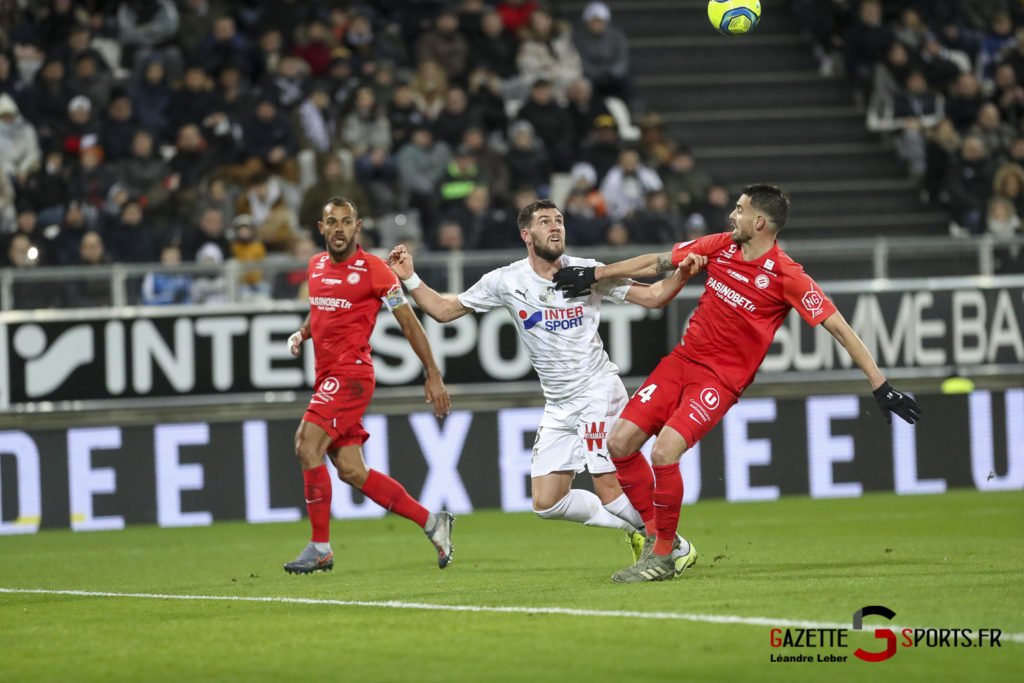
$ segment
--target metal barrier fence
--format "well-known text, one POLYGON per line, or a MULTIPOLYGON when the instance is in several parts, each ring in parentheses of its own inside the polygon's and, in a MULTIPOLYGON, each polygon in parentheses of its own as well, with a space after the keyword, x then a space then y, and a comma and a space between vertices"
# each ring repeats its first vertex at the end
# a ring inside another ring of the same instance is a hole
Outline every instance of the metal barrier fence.
MULTIPOLYGON (((241 303, 277 299, 295 299, 299 294, 306 263, 286 256, 272 257, 253 265, 232 260, 216 266, 192 264, 168 267, 157 264, 117 264, 98 266, 55 267, 0 270, 0 310, 20 310, 42 308, 81 308, 147 305, 145 290, 155 277, 181 276, 179 297, 165 303, 241 303)), ((985 236, 973 239, 931 237, 797 241, 781 241, 783 248, 817 280, 908 278, 1024 273, 1024 236, 1008 239, 985 236)), ((488 271, 524 257, 523 249, 513 250, 416 254, 417 273, 438 290, 461 292, 488 271)), ((570 253, 610 262, 665 248, 658 245, 635 245, 627 247, 587 247, 571 249, 570 253)))

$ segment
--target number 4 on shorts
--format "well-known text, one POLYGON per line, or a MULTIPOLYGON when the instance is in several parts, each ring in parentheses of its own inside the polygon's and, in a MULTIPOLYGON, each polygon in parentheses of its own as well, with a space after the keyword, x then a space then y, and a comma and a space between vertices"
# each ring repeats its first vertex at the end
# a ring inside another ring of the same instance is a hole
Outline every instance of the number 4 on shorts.
POLYGON ((640 402, 645 403, 650 401, 653 393, 657 388, 657 384, 650 384, 640 389, 634 394, 634 398, 638 396, 640 397, 640 402))

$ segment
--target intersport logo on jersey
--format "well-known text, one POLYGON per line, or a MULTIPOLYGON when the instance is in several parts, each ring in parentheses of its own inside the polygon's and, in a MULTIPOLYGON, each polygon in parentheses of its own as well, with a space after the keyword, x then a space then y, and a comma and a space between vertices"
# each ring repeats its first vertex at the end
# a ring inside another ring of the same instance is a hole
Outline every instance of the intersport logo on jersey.
POLYGON ((583 325, 584 307, 580 305, 575 307, 560 309, 547 309, 539 310, 529 313, 525 310, 520 310, 518 314, 523 323, 523 328, 528 331, 540 324, 545 329, 551 331, 565 330, 583 325))

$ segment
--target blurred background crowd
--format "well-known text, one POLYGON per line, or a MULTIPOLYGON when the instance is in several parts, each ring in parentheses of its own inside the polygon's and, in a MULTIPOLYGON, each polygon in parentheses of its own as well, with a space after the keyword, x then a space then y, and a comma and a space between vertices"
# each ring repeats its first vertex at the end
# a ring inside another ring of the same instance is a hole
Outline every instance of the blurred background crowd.
MULTIPOLYGON (((659 117, 633 98, 628 41, 605 2, 574 3, 570 12, 532 0, 401 1, 197 0, 3 0, 0 4, 0 228, 8 267, 124 262, 258 262, 276 253, 306 258, 320 248, 316 224, 324 198, 341 194, 354 200, 365 220, 363 242, 369 249, 403 242, 425 251, 516 248, 515 211, 536 198, 555 195, 563 206, 570 245, 666 243, 725 229, 731 191, 702 169, 684 140, 666 138, 659 117)), ((871 128, 891 137, 926 200, 948 209, 954 234, 1017 234, 1024 201, 1024 4, 1016 0, 791 0, 814 38, 822 75, 852 80, 871 128)), ((205 296, 171 276, 153 276, 144 283, 147 304, 200 300, 205 296)), ((292 295, 304 272, 270 283, 254 268, 243 283, 254 297, 292 295)))

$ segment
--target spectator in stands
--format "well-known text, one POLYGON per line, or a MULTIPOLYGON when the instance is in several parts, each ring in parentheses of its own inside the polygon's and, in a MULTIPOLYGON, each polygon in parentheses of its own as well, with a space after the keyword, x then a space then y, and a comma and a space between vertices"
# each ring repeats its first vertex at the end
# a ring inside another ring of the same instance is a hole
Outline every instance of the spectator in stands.
POLYGON ((980 234, 984 229, 984 217, 985 207, 991 191, 994 174, 993 162, 981 138, 971 135, 964 137, 959 155, 955 158, 948 171, 945 187, 949 197, 949 204, 952 216, 957 225, 970 234, 975 235, 980 234))
POLYGON ((210 243, 221 253, 219 262, 223 262, 230 252, 230 246, 225 234, 225 221, 223 211, 219 208, 212 206, 208 206, 201 211, 197 224, 187 229, 183 236, 181 247, 183 258, 188 261, 200 261, 200 251, 210 243))
POLYGON ((713 184, 707 189, 704 199, 699 208, 700 212, 704 219, 706 227, 709 232, 720 232, 729 229, 729 216, 734 207, 727 187, 720 184, 713 184))
POLYGON ((21 186, 39 166, 41 157, 37 134, 34 126, 22 117, 18 107, 13 98, 4 92, 0 97, 0 171, 14 178, 17 185, 21 186))
POLYGON ((69 80, 71 92, 75 95, 85 95, 97 107, 101 109, 105 108, 109 102, 114 83, 113 78, 108 70, 103 70, 97 61, 98 57, 91 53, 87 52, 77 56, 71 68, 72 76, 69 80))
POLYGON ((894 37, 914 53, 921 51, 932 35, 931 30, 924 21, 917 9, 908 5, 901 10, 898 22, 893 27, 894 37))
POLYGON ((486 184, 486 179, 481 174, 472 150, 468 147, 460 145, 455 151, 451 160, 447 165, 439 183, 440 209, 443 214, 452 206, 462 202, 470 193, 477 184, 486 184))
POLYGON ((630 243, 639 244, 672 244, 678 241, 682 241, 683 234, 682 225, 678 219, 671 211, 667 194, 664 190, 659 189, 648 192, 645 197, 645 206, 624 219, 624 223, 628 230, 630 243))
POLYGON ((127 64, 136 64, 154 58, 172 66, 172 73, 175 78, 180 75, 182 61, 180 50, 172 42, 176 35, 179 23, 179 16, 177 8, 171 0, 136 0, 131 2, 121 2, 117 11, 117 22, 119 33, 119 42, 124 48, 123 61, 127 64))
POLYGON ((469 64, 476 68, 483 67, 505 81, 518 75, 515 63, 519 45, 515 35, 506 29, 498 9, 484 9, 480 17, 479 32, 470 35, 469 64))
POLYGON ((910 73, 915 67, 912 61, 907 47, 898 41, 893 41, 888 48, 885 58, 874 65, 872 97, 875 101, 890 102, 902 91, 910 73))
POLYGON ((468 99, 466 93, 461 87, 453 86, 448 89, 445 98, 445 105, 432 126, 436 139, 443 141, 450 146, 454 147, 459 145, 463 132, 473 123, 468 104, 468 99))
MULTIPOLYGON (((994 197, 989 201, 986 222, 986 230, 988 234, 995 238, 1004 240, 1024 236, 1021 218, 1010 201, 1001 197, 994 197)), ((1019 245, 997 245, 994 251, 994 269, 996 273, 1018 274, 1024 271, 1024 248, 1019 245)))
MULTIPOLYGON (((178 305, 191 303, 192 278, 187 274, 161 271, 148 271, 143 280, 142 289, 142 301, 144 305, 178 305)), ((182 259, 181 248, 176 243, 168 243, 161 248, 160 255, 160 263, 167 268, 172 269, 180 265, 182 259)))
MULTIPOLYGON (((499 249, 515 247, 520 241, 515 231, 509 227, 511 217, 508 212, 492 205, 490 192, 484 184, 473 188, 461 203, 450 208, 445 215, 446 221, 455 223, 460 226, 463 245, 469 248, 480 249, 499 249)), ((439 231, 436 243, 437 247, 444 249, 443 238, 439 231)))
POLYGON ((268 250, 273 252, 288 251, 298 235, 296 231, 296 217, 286 204, 284 187, 282 181, 269 173, 263 172, 253 177, 244 194, 240 195, 236 204, 236 215, 249 214, 258 237, 268 250))
POLYGON ((610 225, 610 221, 605 217, 597 214, 595 208, 589 200, 587 190, 577 188, 573 188, 570 192, 565 204, 564 221, 567 243, 578 247, 596 245, 601 243, 610 225))
POLYGON ((1006 162, 999 166, 994 176, 992 196, 1005 199, 1011 202, 1017 215, 1024 215, 1024 167, 1015 162, 1006 162))
POLYGON ((200 124, 213 112, 215 100, 212 81, 202 66, 198 64, 190 64, 185 71, 180 88, 172 92, 171 98, 168 109, 169 129, 175 131, 187 124, 200 124))
POLYGON ((214 269, 214 274, 194 277, 191 290, 193 302, 199 304, 225 303, 228 299, 228 284, 226 278, 221 274, 221 269, 216 267, 221 265, 225 258, 220 248, 215 243, 208 243, 199 248, 195 259, 198 264, 214 269))
POLYGON ((69 181, 69 187, 72 198, 92 207, 99 208, 105 203, 108 193, 115 180, 114 172, 103 163, 103 150, 97 145, 91 144, 80 149, 78 163, 72 170, 69 181))
POLYGON ((286 115, 280 112, 275 102, 269 96, 261 95, 257 101, 254 114, 243 123, 244 137, 243 147, 245 155, 254 160, 259 160, 265 168, 291 177, 295 174, 293 157, 297 151, 291 126, 286 115))
POLYGON ((100 144, 104 148, 105 158, 108 162, 117 162, 129 155, 135 131, 141 126, 134 116, 133 106, 130 98, 124 91, 118 91, 112 94, 99 130, 100 144))
POLYGON ((601 182, 600 190, 607 203, 609 216, 614 220, 620 220, 643 208, 645 204, 645 198, 648 192, 664 189, 662 182, 656 171, 642 164, 637 149, 627 147, 620 152, 618 163, 610 169, 601 182))
POLYGON ((398 62, 405 63, 405 58, 403 46, 386 34, 375 34, 370 18, 364 14, 354 14, 343 36, 345 46, 350 51, 353 68, 356 73, 366 73, 365 68, 367 64, 383 61, 398 62))
POLYGON ((215 19, 217 15, 215 8, 218 4, 215 0, 211 4, 210 0, 184 0, 179 6, 179 25, 177 33, 177 39, 186 55, 197 55, 204 40, 212 31, 215 19))
POLYGON ((549 156, 555 172, 567 172, 572 165, 575 136, 570 115, 567 108, 556 99, 552 83, 542 78, 533 82, 530 88, 529 99, 518 112, 518 118, 531 124, 536 135, 542 143, 549 156))
POLYGON ((444 219, 439 223, 437 241, 435 248, 440 251, 457 252, 462 251, 465 243, 463 228, 458 222, 448 219, 444 219))
POLYGON ((958 154, 962 142, 959 134, 949 118, 945 118, 925 134, 926 148, 926 169, 923 181, 923 189, 926 200, 934 200, 941 204, 946 204, 949 198, 944 195, 944 185, 954 158, 958 154))
POLYGON ((971 68, 970 58, 963 52, 951 50, 945 46, 934 36, 925 41, 923 48, 919 53, 919 68, 923 71, 932 87, 943 92, 948 92, 960 73, 971 68))
POLYGON ((503 94, 502 82, 497 74, 482 67, 473 70, 469 77, 467 92, 471 117, 489 134, 497 133, 503 134, 509 124, 503 94))
POLYGON ((40 221, 46 223, 59 222, 63 208, 71 198, 69 186, 69 173, 64 161, 64 153, 59 149, 52 149, 46 153, 42 167, 30 175, 19 191, 19 202, 24 206, 30 207, 39 214, 40 221))
POLYGON ((396 87, 388 104, 386 113, 391 133, 391 141, 390 148, 397 150, 408 142, 413 129, 417 126, 426 124, 426 119, 418 107, 416 99, 417 93, 408 83, 400 83, 396 87))
MULTIPOLYGON (((159 210, 169 200, 171 187, 170 178, 171 174, 168 165, 156 151, 152 135, 147 130, 138 130, 133 137, 130 156, 118 163, 116 173, 119 183, 124 185, 132 196, 143 198, 150 209, 159 210)), ((175 187, 178 181, 174 181, 175 187)))
POLYGON ((590 82, 585 78, 579 78, 571 84, 567 92, 567 107, 572 123, 574 135, 574 153, 578 158, 584 144, 592 132, 595 120, 598 116, 610 114, 603 100, 595 97, 590 82))
POLYGON ((605 245, 613 247, 619 247, 629 245, 629 230, 621 220, 611 222, 605 234, 605 245))
POLYGON ((410 84, 417 96, 417 107, 429 122, 435 121, 443 108, 448 87, 447 77, 443 69, 435 62, 420 62, 410 84))
POLYGON ((274 299, 288 299, 306 301, 308 297, 308 263, 318 250, 316 243, 311 238, 301 237, 294 243, 291 253, 292 259, 300 265, 293 270, 278 274, 274 288, 274 299))
POLYGON ((446 143, 435 140, 429 127, 421 126, 413 130, 411 141, 405 144, 396 154, 396 162, 400 190, 406 199, 403 203, 419 210, 422 224, 428 241, 432 239, 439 211, 438 194, 438 186, 452 157, 451 149, 446 143))
POLYGON ((84 96, 79 95, 72 98, 67 104, 67 116, 60 124, 57 129, 58 138, 65 151, 73 156, 79 155, 82 147, 97 145, 99 140, 99 123, 93 115, 91 102, 84 96))
POLYGON ((982 93, 977 78, 971 73, 966 72, 959 75, 946 102, 946 114, 960 133, 964 133, 976 122, 979 110, 985 102, 985 98, 982 93))
POLYGON ((137 199, 131 198, 123 204, 119 216, 110 221, 103 229, 104 242, 112 259, 117 262, 148 263, 157 259, 158 236, 146 220, 143 207, 137 199))
POLYGON ((607 173, 618 161, 622 147, 614 117, 609 114, 601 114, 595 118, 591 135, 584 140, 581 156, 581 160, 590 164, 595 170, 599 179, 603 179, 607 173))
POLYGON ((883 21, 882 5, 879 0, 862 0, 857 10, 856 19, 846 28, 843 38, 843 46, 847 75, 853 79, 859 95, 865 100, 871 88, 874 65, 882 60, 892 41, 892 33, 883 21))
POLYGON ((60 140, 59 130, 66 120, 68 104, 73 96, 65 81, 65 66, 59 59, 48 59, 36 75, 33 85, 26 95, 24 101, 25 117, 33 123, 44 146, 52 140, 60 140))
POLYGON ((511 186, 510 173, 503 155, 488 143, 481 128, 471 125, 463 131, 460 144, 466 148, 473 154, 482 177, 486 178, 487 186, 494 203, 500 206, 506 206, 511 200, 511 186))
POLYGON ((995 104, 988 102, 980 107, 975 124, 970 129, 968 134, 982 139, 985 144, 986 148, 998 163, 1008 158, 1010 148, 1015 137, 1014 128, 1002 121, 999 109, 995 104))
POLYGON ((273 70, 266 73, 260 81, 260 88, 261 92, 272 98, 283 113, 290 114, 302 100, 304 96, 309 72, 309 68, 305 61, 295 55, 284 55, 273 70))
POLYGON ((0 173, 0 234, 5 233, 10 231, 15 221, 16 217, 15 190, 10 178, 6 173, 0 173))
POLYGON ((572 183, 572 190, 582 192, 594 216, 604 218, 607 214, 607 205, 603 196, 598 188, 598 177, 595 169, 589 164, 585 162, 576 162, 570 172, 572 183))
POLYGON ((580 55, 584 77, 588 79, 599 96, 613 96, 618 97, 628 103, 631 98, 629 47, 628 41, 621 29, 611 23, 611 13, 605 2, 589 2, 582 12, 583 26, 573 32, 574 43, 580 55))
POLYGON ((985 81, 990 81, 994 74, 995 67, 1001 60, 1003 54, 1014 48, 1013 23, 1009 13, 1002 11, 993 15, 981 37, 980 44, 980 49, 977 56, 977 66, 980 77, 985 81))
POLYGON ((395 155, 384 148, 371 148, 367 153, 356 158, 354 163, 356 180, 363 186, 369 200, 366 210, 372 209, 375 215, 397 212, 407 206, 400 201, 399 180, 399 173, 395 155))
POLYGON ((132 100, 133 110, 141 124, 151 130, 162 131, 171 123, 169 111, 172 93, 166 82, 164 63, 152 57, 144 66, 141 79, 128 89, 132 100))
POLYGON ((563 22, 556 22, 548 10, 538 7, 530 16, 528 29, 525 33, 517 54, 517 66, 524 84, 530 86, 538 80, 545 80, 551 83, 555 95, 560 101, 564 101, 567 89, 573 81, 583 76, 582 62, 579 53, 572 41, 571 28, 563 22))
POLYGON ((528 121, 520 120, 512 125, 510 131, 510 148, 506 156, 512 188, 531 188, 539 195, 546 195, 550 182, 552 167, 549 156, 534 133, 533 127, 528 121))
MULTIPOLYGON (((37 282, 29 280, 16 279, 13 283, 11 293, 13 300, 13 308, 16 310, 49 308, 60 304, 60 297, 59 292, 54 292, 55 284, 45 281, 37 282)), ((19 232, 10 236, 6 243, 6 262, 1 264, 5 267, 20 269, 34 268, 40 264, 40 249, 32 242, 28 236, 19 232)))
POLYGON ((0 94, 7 94, 17 101, 22 95, 25 89, 25 85, 21 80, 15 68, 12 55, 0 48, 0 94))
POLYGON ((532 13, 542 6, 534 0, 500 0, 496 5, 497 12, 500 14, 506 30, 514 34, 528 26, 532 13))
POLYGON ((354 107, 351 113, 345 118, 341 128, 341 138, 343 145, 350 149, 353 154, 360 155, 366 152, 370 148, 388 148, 391 143, 391 134, 388 119, 384 111, 378 105, 372 88, 364 86, 358 89, 356 93, 354 107))
POLYGON ((230 240, 231 256, 242 265, 242 272, 239 283, 239 291, 241 300, 252 300, 268 298, 270 289, 269 283, 264 280, 263 272, 257 267, 265 261, 267 252, 265 245, 259 240, 252 217, 246 214, 240 214, 233 220, 230 240))
POLYGON ((469 42, 459 30, 459 19, 454 9, 443 6, 434 19, 434 27, 422 33, 416 45, 416 55, 419 62, 431 61, 439 64, 444 70, 449 80, 455 82, 463 82, 467 73, 469 50, 469 42))
POLYGON ((672 155, 667 165, 660 169, 671 210, 681 216, 687 216, 697 210, 713 181, 711 175, 706 171, 697 167, 691 150, 686 146, 679 146, 672 155))
POLYGON ((168 164, 169 175, 166 181, 166 188, 175 194, 180 202, 183 192, 191 192, 197 189, 203 179, 215 168, 218 150, 208 145, 199 128, 194 124, 186 124, 179 129, 175 143, 175 152, 168 164))
POLYGON ((677 144, 675 140, 670 139, 665 135, 663 119, 657 112, 649 112, 640 118, 636 124, 641 132, 638 145, 641 153, 642 160, 648 165, 655 168, 659 168, 665 165, 671 157, 677 144))
POLYGON ((196 62, 203 65, 210 73, 219 73, 229 66, 236 68, 245 76, 257 76, 261 74, 253 74, 253 65, 250 59, 250 49, 246 40, 238 31, 234 18, 228 14, 223 14, 214 19, 211 32, 205 39, 194 57, 196 62))
POLYGON ((1018 81, 1013 66, 1009 64, 1002 64, 996 67, 994 78, 994 87, 991 99, 999 108, 1002 118, 1013 127, 1018 128, 1024 120, 1024 87, 1018 81))
MULTIPOLYGON (((76 308, 91 307, 107 307, 112 305, 111 280, 109 276, 87 277, 73 277, 65 282, 65 302, 67 306, 76 308)), ((90 230, 81 235, 76 266, 89 266, 106 265, 110 263, 102 237, 97 231, 90 230)))
POLYGON ((339 130, 339 122, 336 108, 333 104, 327 87, 321 83, 316 83, 311 86, 309 93, 293 114, 293 130, 299 149, 311 149, 319 155, 324 155, 335 148, 335 137, 339 130))
POLYGON ((304 192, 299 213, 299 223, 302 229, 309 231, 311 237, 319 236, 318 222, 321 218, 325 199, 334 196, 341 196, 349 199, 360 208, 364 215, 374 215, 371 205, 362 186, 352 178, 345 177, 340 159, 336 154, 330 154, 324 158, 319 179, 304 192))
POLYGON ((328 31, 326 24, 320 20, 315 20, 308 23, 304 30, 300 30, 297 43, 293 49, 294 53, 305 61, 312 76, 319 77, 327 71, 331 59, 332 49, 337 45, 328 31))
POLYGON ((912 177, 920 179, 925 175, 927 168, 926 132, 944 119, 944 100, 941 94, 929 89, 928 82, 920 70, 913 70, 908 73, 904 89, 897 93, 892 104, 892 115, 895 126, 902 128, 897 141, 897 150, 901 158, 907 163, 909 172, 912 177))

